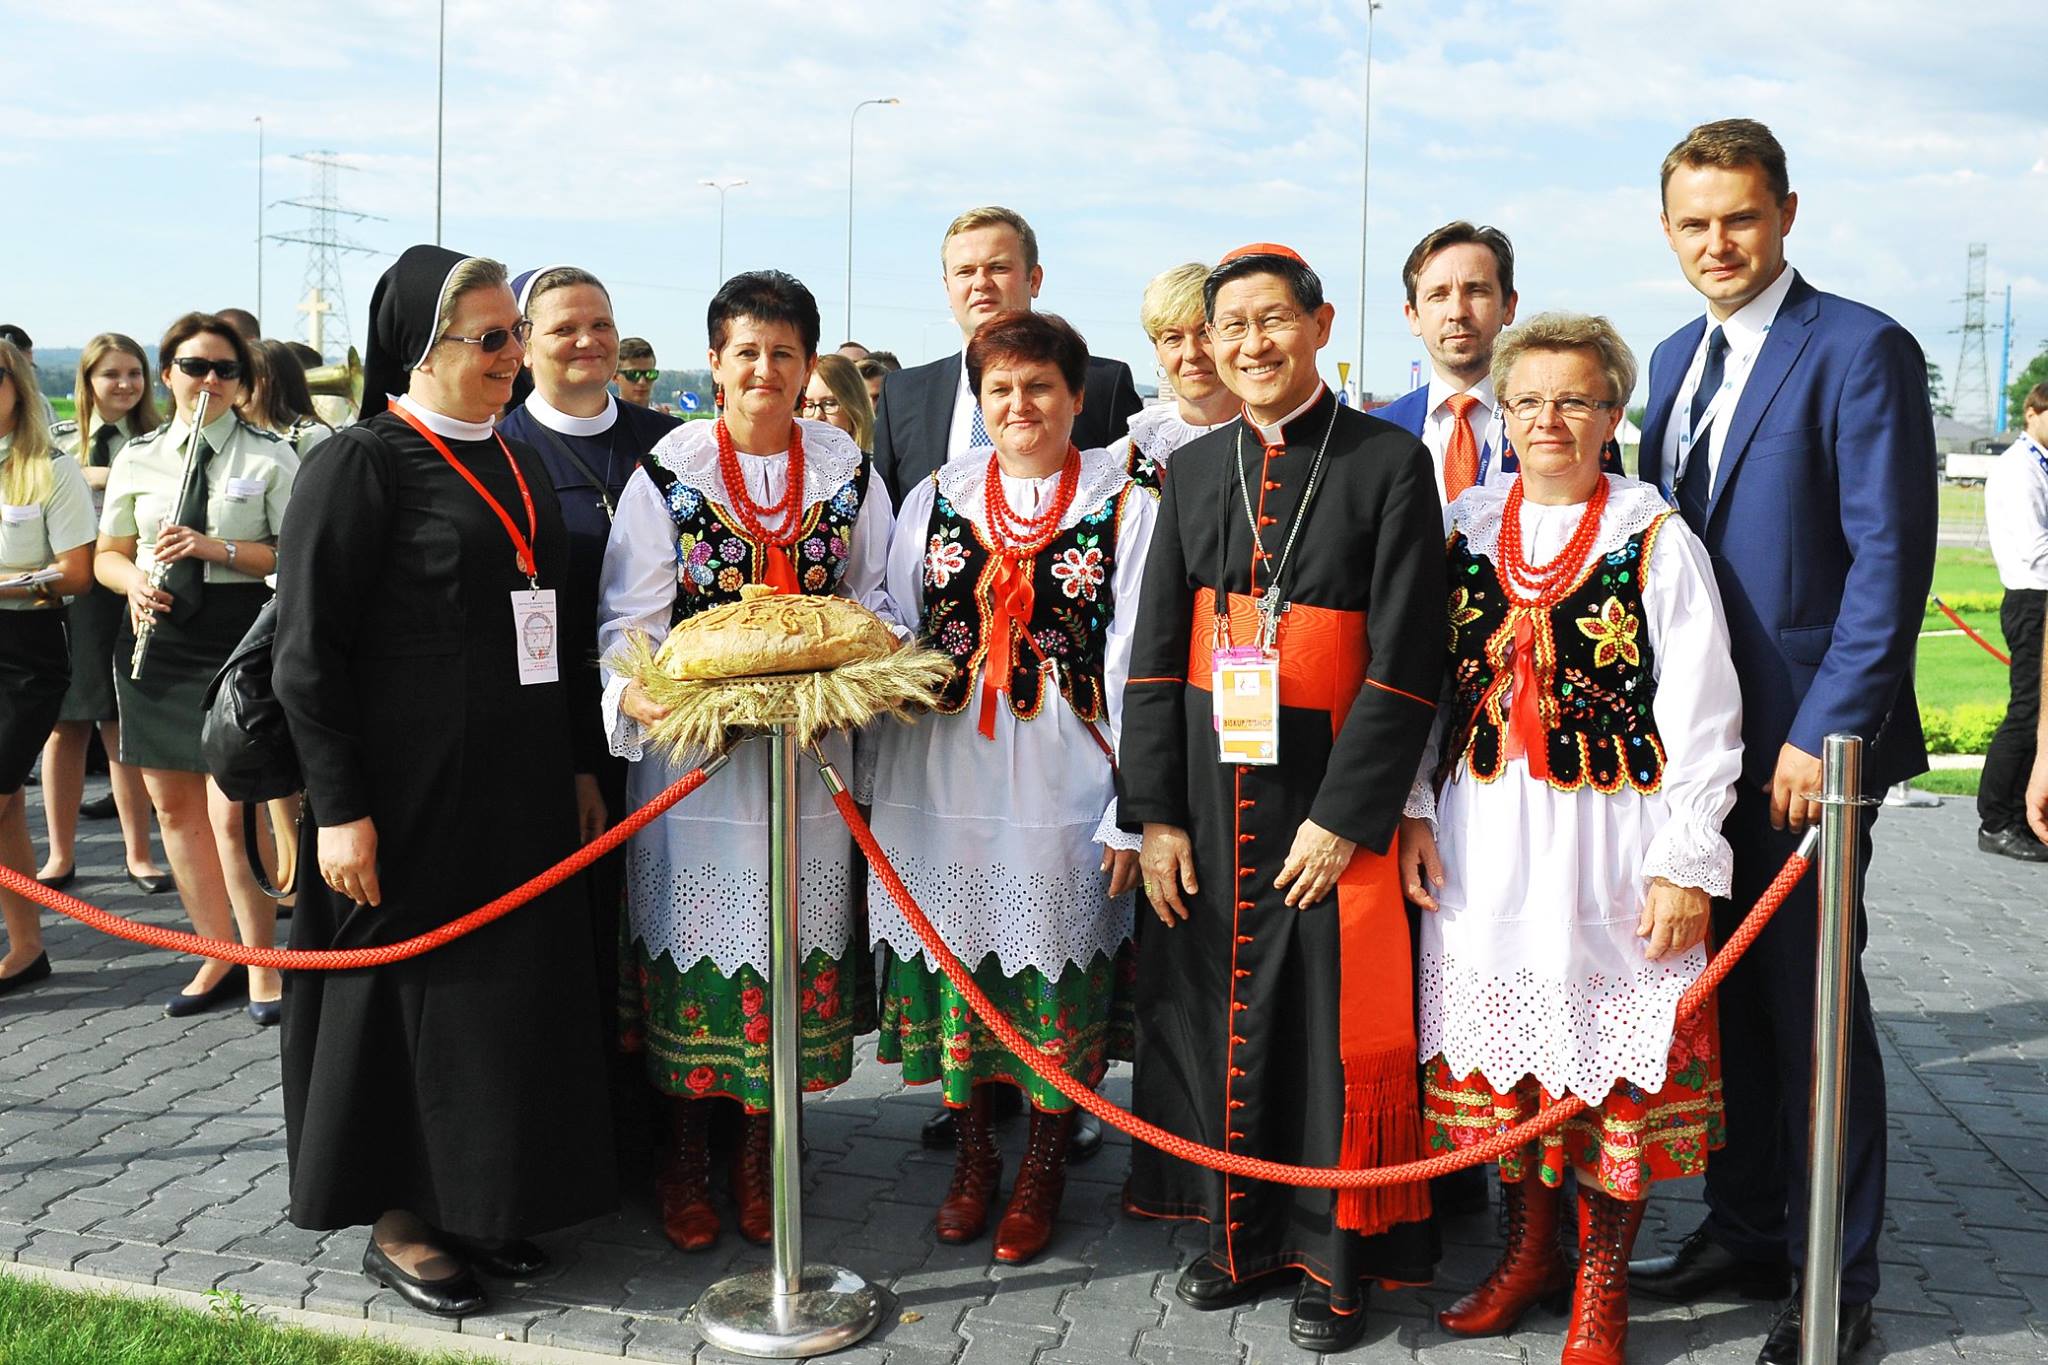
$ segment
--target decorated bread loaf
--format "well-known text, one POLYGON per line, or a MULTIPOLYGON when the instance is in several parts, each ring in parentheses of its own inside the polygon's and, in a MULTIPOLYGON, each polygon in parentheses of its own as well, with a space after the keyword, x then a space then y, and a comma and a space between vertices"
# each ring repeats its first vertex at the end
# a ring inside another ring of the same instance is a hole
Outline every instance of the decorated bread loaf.
POLYGON ((897 640, 880 618, 864 607, 841 597, 780 594, 761 584, 743 587, 741 601, 701 613, 675 627, 656 655, 656 667, 669 677, 684 680, 711 680, 825 671, 851 663, 887 657, 897 649, 897 640))

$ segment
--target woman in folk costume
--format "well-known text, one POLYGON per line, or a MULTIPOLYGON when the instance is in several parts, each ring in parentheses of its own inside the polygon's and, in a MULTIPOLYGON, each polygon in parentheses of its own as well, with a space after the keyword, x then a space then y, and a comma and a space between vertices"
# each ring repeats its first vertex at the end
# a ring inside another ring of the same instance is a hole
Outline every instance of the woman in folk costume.
MULTIPOLYGON (((1086 377, 1086 345, 1068 324, 1048 313, 1010 312, 989 319, 968 345, 964 364, 996 447, 972 450, 908 492, 889 562, 890 598, 926 641, 957 662, 934 716, 878 739, 873 828, 911 892, 1009 1020, 1080 1082, 1096 1084, 1108 1056, 1114 963, 1130 936, 1136 840, 1115 831, 1113 753, 1140 582, 1158 503, 1132 484, 1122 458, 1106 450, 1077 451, 1070 440, 1086 377)), ((871 878, 869 904, 875 942, 884 946, 880 1059, 900 1064, 908 1082, 939 1081, 956 1119, 957 1167, 936 1222, 941 1241, 969 1242, 983 1233, 1001 1173, 990 1129, 988 1084, 1014 1084, 1033 1102, 1029 1147, 995 1240, 998 1261, 1027 1262, 1047 1244, 1063 1190, 1073 1106, 998 1044, 928 958, 892 898, 871 878)))
POLYGON ((1741 767, 1739 691, 1714 578, 1704 549, 1653 486, 1601 471, 1601 449, 1618 425, 1636 374, 1631 353, 1604 319, 1549 313, 1501 337, 1492 366, 1521 476, 1471 487, 1451 505, 1448 602, 1450 680, 1436 735, 1445 762, 1425 760, 1401 834, 1405 891, 1423 907, 1420 1054, 1428 1060, 1424 1110, 1431 1147, 1449 1152, 1530 1117, 1545 1100, 1573 1093, 1592 1107, 1561 1130, 1499 1160, 1508 1243, 1493 1273, 1438 1320, 1459 1336, 1505 1333, 1536 1300, 1561 1292, 1573 1278, 1557 1243, 1561 1184, 1568 1168, 1578 1171, 1580 1257, 1565 1363, 1616 1365, 1624 1358, 1629 1250, 1653 1181, 1700 1174, 1723 1129, 1716 1033, 1709 1013, 1675 1022, 1676 1001, 1704 970, 1711 897, 1729 894, 1733 855, 1720 833, 1741 767))
POLYGON ((1190 262, 1158 274, 1147 284, 1141 300, 1140 323, 1155 348, 1158 374, 1172 399, 1149 404, 1131 416, 1128 432, 1108 448, 1124 459, 1135 483, 1157 493, 1172 452, 1239 415, 1240 401, 1220 380, 1204 318, 1203 291, 1210 267, 1190 262))
MULTIPOLYGON (((555 865, 603 828, 593 764, 600 746, 594 681, 559 661, 593 636, 590 608, 567 595, 570 543, 539 457, 493 430, 519 368, 526 331, 500 263, 418 244, 384 272, 372 296, 363 421, 323 441, 305 460, 281 541, 274 682, 308 781, 300 844, 321 876, 301 877, 290 942, 295 950, 384 946, 439 927, 555 865)), ((591 1027, 585 893, 570 881, 503 918, 426 954, 367 970, 287 973, 281 1068, 293 1224, 313 1230, 373 1223, 363 1271, 424 1312, 463 1317, 487 1301, 473 1271, 503 1278, 532 1276, 548 1259, 528 1238, 609 1212, 617 1201, 599 1038, 591 1027)))
MULTIPOLYGON (((629 480, 617 506, 599 585, 599 649, 608 666, 603 709, 613 752, 629 759, 627 807, 637 808, 705 757, 679 753, 672 763, 645 750, 647 729, 668 714, 612 664, 635 632, 656 644, 681 620, 740 599, 743 586, 760 583, 791 593, 844 595, 889 616, 883 583, 892 517, 887 494, 854 440, 835 427, 794 416, 817 357, 820 317, 811 291, 787 273, 768 271, 735 275, 714 296, 708 317, 711 369, 726 398, 721 418, 684 424, 663 438, 629 480)), ((657 1185, 666 1235, 683 1250, 702 1250, 717 1241, 721 1221, 709 1198, 709 1100, 737 1100, 747 1117, 730 1176, 741 1233, 759 1244, 771 1237, 768 957, 769 762, 764 748, 743 746, 702 791, 633 839, 626 871, 630 933, 620 989, 624 1043, 644 1054, 648 1080, 672 1101, 673 1150, 657 1185)), ((800 783, 800 1087, 827 1090, 850 1076, 856 957, 867 949, 850 931, 852 841, 822 782, 800 783)), ((838 734, 821 741, 825 755, 850 772, 850 741, 838 734)))

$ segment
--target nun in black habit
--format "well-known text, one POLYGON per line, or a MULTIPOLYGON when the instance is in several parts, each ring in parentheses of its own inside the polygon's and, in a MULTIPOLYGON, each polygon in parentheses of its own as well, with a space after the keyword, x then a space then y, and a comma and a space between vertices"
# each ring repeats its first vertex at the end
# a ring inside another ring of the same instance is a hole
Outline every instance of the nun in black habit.
MULTIPOLYGON (((349 949, 398 941, 451 921, 566 857, 604 821, 593 773, 602 738, 596 701, 573 657, 595 646, 590 604, 567 592, 568 539, 552 483, 534 451, 492 430, 522 359, 525 330, 501 265, 417 245, 388 270, 375 289, 363 421, 324 443, 305 461, 280 563, 275 683, 307 776, 304 841, 320 876, 302 879, 290 946, 349 949)), ((527 1238, 610 1211, 616 1201, 603 1061, 587 1010, 593 988, 586 893, 572 881, 478 931, 414 959, 363 971, 287 973, 282 1040, 292 1222, 315 1230, 374 1223, 363 1271, 424 1311, 461 1316, 485 1304, 476 1274, 531 1274, 546 1258, 527 1238)))

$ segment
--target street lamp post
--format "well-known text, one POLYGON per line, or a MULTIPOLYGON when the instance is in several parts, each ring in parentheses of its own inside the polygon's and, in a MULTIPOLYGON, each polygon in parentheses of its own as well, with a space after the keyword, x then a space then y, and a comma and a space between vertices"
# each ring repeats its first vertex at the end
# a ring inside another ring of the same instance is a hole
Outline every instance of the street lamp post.
POLYGON ((724 264, 725 236, 725 212, 726 194, 731 189, 747 185, 748 181, 744 178, 715 180, 711 179, 700 180, 698 184, 717 190, 719 197, 719 227, 717 267, 717 277, 714 283, 714 290, 723 284, 726 278, 724 264))
POLYGON ((1373 16, 1381 6, 1381 0, 1369 0, 1367 10, 1367 37, 1363 88, 1364 104, 1364 142, 1361 202, 1361 271, 1358 308, 1358 343, 1355 372, 1361 406, 1364 400, 1364 376, 1368 266, 1366 253, 1369 194, 1372 59, 1374 24, 1373 16))
POLYGON ((263 315, 263 287, 264 197, 263 178, 264 136, 263 117, 258 115, 254 117, 258 138, 258 156, 256 168, 256 231, 255 235, 256 279, 254 310, 259 318, 263 315))
POLYGON ((853 287, 853 232, 855 127, 860 110, 871 105, 898 105, 902 102, 894 97, 865 100, 854 106, 849 121, 847 236, 846 298, 845 312, 846 324, 842 339, 850 339, 852 335, 853 287))
POLYGON ((437 35, 436 148, 435 171, 435 217, 434 244, 440 246, 442 238, 443 172, 445 97, 445 52, 446 0, 440 0, 437 35))

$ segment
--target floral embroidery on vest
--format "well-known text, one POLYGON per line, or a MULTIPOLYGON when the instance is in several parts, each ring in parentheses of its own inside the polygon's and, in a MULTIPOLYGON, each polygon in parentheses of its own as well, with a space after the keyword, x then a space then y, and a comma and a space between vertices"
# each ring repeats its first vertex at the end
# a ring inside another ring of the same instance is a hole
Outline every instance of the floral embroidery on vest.
MULTIPOLYGON (((1044 666, 1049 663, 1057 675, 1057 687, 1080 718, 1096 722, 1104 712, 1103 656, 1115 605, 1111 582, 1125 493, 1121 490, 1056 537, 1035 559, 1030 642, 1018 646, 1008 704, 1016 717, 1028 721, 1042 710, 1044 666)), ((940 492, 935 497, 925 562, 923 635, 931 646, 953 657, 956 670, 935 704, 938 711, 953 715, 966 709, 988 648, 986 635, 992 610, 989 585, 997 559, 977 527, 940 492)))
MULTIPOLYGON (((695 487, 656 474, 670 515, 676 526, 678 592, 672 621, 679 622, 710 608, 738 600, 743 586, 764 580, 764 551, 737 526, 726 509, 695 487)), ((869 475, 869 463, 864 459, 857 473, 828 499, 805 508, 802 533, 789 550, 804 594, 825 595, 837 589, 847 570, 853 529, 860 512, 869 475)), ((651 475, 661 466, 649 460, 651 475)))
MULTIPOLYGON (((1654 658, 1643 622, 1643 576, 1664 516, 1608 554, 1598 557, 1563 601, 1536 621, 1536 671, 1549 735, 1551 786, 1566 791, 1587 787, 1610 794, 1628 785, 1645 794, 1659 791, 1666 756, 1654 721, 1654 658)), ((1450 719, 1456 742, 1446 746, 1446 762, 1463 761, 1474 777, 1490 783, 1501 775, 1516 623, 1529 609, 1516 606, 1504 591, 1490 561, 1471 552, 1462 534, 1453 534, 1449 544, 1448 642, 1453 674, 1450 719)))

